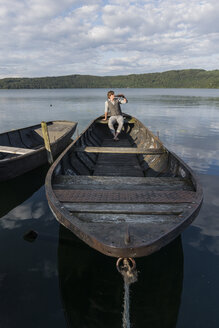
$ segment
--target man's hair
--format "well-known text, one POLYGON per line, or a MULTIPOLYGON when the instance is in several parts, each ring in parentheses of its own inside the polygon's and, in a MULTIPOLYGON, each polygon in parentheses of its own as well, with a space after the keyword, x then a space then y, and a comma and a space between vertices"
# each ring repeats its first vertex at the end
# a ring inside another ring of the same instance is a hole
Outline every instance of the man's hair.
POLYGON ((110 96, 114 94, 114 91, 110 90, 109 92, 108 90, 107 96, 109 100, 110 96))

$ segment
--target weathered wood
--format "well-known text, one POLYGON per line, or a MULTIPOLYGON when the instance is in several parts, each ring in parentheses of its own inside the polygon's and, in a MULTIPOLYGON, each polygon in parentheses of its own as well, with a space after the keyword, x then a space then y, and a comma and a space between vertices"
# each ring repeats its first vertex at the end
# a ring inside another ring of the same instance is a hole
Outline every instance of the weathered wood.
POLYGON ((104 176, 102 175, 109 176, 117 176, 136 177, 143 177, 144 175, 139 165, 130 165, 127 163, 123 163, 117 163, 117 165, 112 166, 112 164, 111 163, 105 164, 97 164, 94 168, 94 170, 93 174, 99 176, 97 175, 104 176))
POLYGON ((106 189, 114 189, 116 184, 116 188, 121 189, 126 188, 124 189, 140 188, 138 189, 147 188, 164 188, 168 190, 173 188, 174 189, 179 189, 183 190, 184 188, 190 190, 194 190, 190 180, 179 177, 124 177, 102 176, 74 176, 60 175, 55 177, 54 182, 54 187, 60 186, 61 187, 67 187, 71 188, 79 184, 81 188, 83 185, 87 188, 95 188, 95 186, 106 189))
POLYGON ((16 147, 0 146, 0 152, 6 153, 17 154, 22 155, 30 153, 36 150, 34 149, 20 148, 16 147))
POLYGON ((181 218, 179 216, 175 215, 165 215, 167 214, 159 215, 152 215, 150 214, 146 215, 140 214, 142 215, 134 214, 126 214, 124 213, 115 215, 111 213, 97 214, 99 213, 76 213, 77 217, 84 221, 88 223, 102 223, 107 224, 111 223, 116 224, 126 223, 137 224, 143 224, 147 226, 147 224, 153 224, 157 226, 165 225, 170 224, 173 226, 177 223, 180 223, 181 218))
MULTIPOLYGON (((64 121, 66 125, 65 127, 57 124, 51 124, 51 122, 50 121, 47 125, 49 139, 51 144, 57 140, 60 136, 65 134, 69 132, 70 125, 69 127, 68 125, 69 121, 64 121)), ((40 127, 31 132, 36 135, 36 139, 41 140, 41 144, 44 138, 43 135, 42 127, 40 127)), ((75 128, 76 130, 77 123, 75 123, 75 128)), ((71 123, 73 123, 72 121, 71 123)))
MULTIPOLYGON (((27 172, 47 163, 47 157, 43 139, 36 131, 40 130, 42 134, 42 129, 40 124, 11 131, 0 133, 0 181, 5 181, 21 175, 27 172)), ((56 156, 69 145, 71 137, 75 130, 77 125, 75 122, 61 121, 55 121, 51 122, 48 122, 49 130, 54 131, 54 138, 51 147, 54 155, 56 156)))
POLYGON ((111 153, 116 154, 114 153, 123 154, 135 154, 154 155, 160 155, 166 153, 163 149, 145 149, 126 147, 91 147, 85 146, 87 147, 75 147, 75 149, 74 150, 78 152, 105 153, 111 153))
POLYGON ((48 130, 46 122, 42 121, 41 124, 42 130, 45 146, 45 147, 47 151, 48 162, 51 164, 53 163, 53 157, 50 145, 50 141, 49 137, 48 130))
POLYGON ((101 147, 111 147, 120 148, 124 147, 126 148, 135 147, 136 149, 136 145, 134 144, 132 145, 129 139, 130 138, 125 138, 120 136, 120 137, 119 141, 115 142, 111 134, 111 137, 109 138, 105 138, 105 136, 101 145, 101 147))
POLYGON ((91 190, 60 190, 58 189, 53 191, 60 202, 83 202, 112 203, 170 203, 192 203, 195 199, 195 192, 191 191, 183 191, 179 190, 173 191, 159 191, 131 190, 91 190))
POLYGON ((51 168, 47 176, 46 188, 49 204, 58 221, 69 229, 90 246, 107 255, 117 257, 138 257, 148 255, 158 250, 178 236, 194 219, 198 212, 202 201, 202 192, 200 186, 190 168, 175 155, 167 150, 158 138, 151 133, 141 122, 129 115, 125 115, 129 121, 120 134, 118 143, 114 141, 106 122, 101 121, 101 117, 95 120, 60 158, 58 163, 51 168), (92 157, 92 162, 87 160, 86 156, 92 157), (62 172, 69 176, 58 175, 62 172), (83 164, 91 170, 85 170, 83 164), (129 241, 127 245, 127 241, 127 230, 129 241))
MULTIPOLYGON (((165 190, 163 191, 172 190, 187 190, 194 191, 194 187, 193 189, 192 186, 182 182, 182 183, 170 185, 166 185, 162 186, 163 185, 137 184, 132 184, 134 185, 128 184, 119 184, 121 183, 116 184, 116 190, 154 190, 152 191, 158 190, 160 191, 165 190)), ((115 190, 115 185, 107 184, 106 185, 96 184, 89 185, 83 184, 73 184, 69 185, 61 184, 54 184, 53 186, 54 190, 58 189, 71 190, 97 190, 101 189, 108 190, 115 190)))
POLYGON ((190 208, 190 205, 186 203, 176 204, 141 204, 131 203, 127 204, 117 203, 88 203, 90 204, 82 203, 63 203, 63 206, 71 212, 78 213, 104 213, 119 214, 123 213, 130 214, 135 214, 168 215, 179 215, 186 209, 190 208))
MULTIPOLYGON (((138 165, 140 164, 136 154, 120 154, 102 153, 97 155, 98 157, 97 165, 98 164, 109 164, 116 165, 119 163, 127 164, 128 163, 130 165, 138 165)), ((87 154, 89 153, 85 153, 81 152, 77 154, 87 154)))
MULTIPOLYGON (((8 135, 9 141, 10 139, 10 144, 8 146, 10 146, 18 148, 26 148, 25 146, 22 142, 19 130, 12 130, 8 135)), ((4 145, 6 146, 7 145, 3 144, 4 145)))

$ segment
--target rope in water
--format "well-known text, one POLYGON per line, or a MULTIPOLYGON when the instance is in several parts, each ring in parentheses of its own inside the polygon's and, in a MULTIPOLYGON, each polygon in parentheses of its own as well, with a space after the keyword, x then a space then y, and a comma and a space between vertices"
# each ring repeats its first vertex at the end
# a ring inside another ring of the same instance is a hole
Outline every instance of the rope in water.
POLYGON ((130 328, 130 317, 129 310, 130 304, 129 300, 130 302, 129 295, 129 288, 130 284, 124 282, 124 302, 123 319, 123 328, 130 328))
POLYGON ((124 282, 124 299, 123 320, 123 328, 130 328, 130 284, 131 284, 137 281, 137 273, 135 261, 131 258, 119 258, 116 264, 118 271, 122 274, 124 282))

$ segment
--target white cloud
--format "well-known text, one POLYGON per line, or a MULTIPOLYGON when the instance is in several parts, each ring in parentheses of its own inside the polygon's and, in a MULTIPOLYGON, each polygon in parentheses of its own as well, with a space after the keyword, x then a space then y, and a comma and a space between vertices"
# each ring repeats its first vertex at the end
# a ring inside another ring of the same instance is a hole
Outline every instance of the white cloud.
POLYGON ((195 68, 218 69, 219 51, 219 4, 216 0, 204 1, 191 0, 177 1, 170 0, 152 1, 143 1, 91 0, 87 1, 65 0, 61 2, 57 0, 2 0, 0 4, 0 26, 1 30, 0 39, 1 46, 0 59, 0 77, 13 76, 35 76, 75 74, 122 74, 161 71, 172 69, 195 68))

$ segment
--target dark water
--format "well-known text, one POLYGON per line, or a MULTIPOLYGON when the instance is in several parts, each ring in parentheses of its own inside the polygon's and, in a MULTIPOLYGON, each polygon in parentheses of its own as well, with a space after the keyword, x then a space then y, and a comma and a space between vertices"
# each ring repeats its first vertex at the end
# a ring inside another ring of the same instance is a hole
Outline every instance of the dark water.
MULTIPOLYGON (((219 94, 218 90, 152 89, 126 89, 117 91, 125 93, 130 102, 122 110, 137 117, 154 132, 158 131, 161 139, 169 149, 177 153, 185 162, 191 166, 201 181, 204 191, 204 202, 199 215, 194 222, 179 238, 159 252, 145 258, 137 259, 137 267, 139 271, 139 281, 131 287, 131 316, 132 327, 193 328, 216 328, 219 324, 218 300, 219 290, 219 94)), ((0 184, 0 328, 29 327, 78 327, 82 328, 107 327, 121 327, 123 294, 123 282, 115 266, 115 259, 103 256, 82 243, 64 228, 60 227, 49 210, 45 196, 44 181, 47 170, 47 165, 12 181, 0 184), (30 230, 37 230, 38 236, 34 242, 23 237, 30 230)), ((79 133, 83 130, 90 121, 103 112, 106 90, 67 90, 0 90, 0 128, 1 132, 46 120, 63 119, 79 121, 79 133)))

